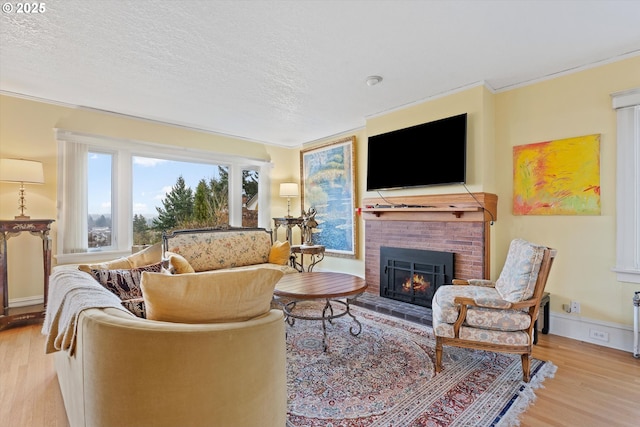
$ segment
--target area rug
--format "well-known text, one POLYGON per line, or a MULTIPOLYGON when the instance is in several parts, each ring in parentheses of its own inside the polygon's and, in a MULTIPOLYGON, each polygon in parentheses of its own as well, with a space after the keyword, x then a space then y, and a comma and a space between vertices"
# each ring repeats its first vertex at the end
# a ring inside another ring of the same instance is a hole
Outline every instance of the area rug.
MULTIPOLYGON (((434 370, 435 340, 430 327, 384 315, 359 307, 351 307, 352 311, 363 326, 359 336, 352 336, 350 329, 357 333, 357 324, 347 315, 327 324, 327 352, 323 351, 322 322, 296 319, 293 325, 287 325, 288 427, 355 427, 394 426, 398 427, 421 426, 435 427, 454 426, 513 426, 519 424, 518 417, 535 399, 534 391, 545 379, 554 375, 556 368, 552 363, 533 359, 531 366, 531 383, 523 383, 520 356, 508 355, 445 346, 443 361, 443 371, 436 375, 434 370)), ((308 303, 304 310, 318 310, 317 306, 308 303)))

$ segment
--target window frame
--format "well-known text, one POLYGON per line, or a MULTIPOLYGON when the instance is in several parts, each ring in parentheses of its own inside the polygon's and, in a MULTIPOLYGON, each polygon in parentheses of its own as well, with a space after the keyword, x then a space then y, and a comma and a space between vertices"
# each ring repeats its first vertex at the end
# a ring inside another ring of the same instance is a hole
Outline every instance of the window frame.
POLYGON ((625 91, 612 94, 612 108, 616 110, 617 132, 617 137, 616 198, 616 265, 612 270, 617 274, 617 280, 621 282, 640 283, 640 87, 625 91))
POLYGON ((59 264, 91 262, 130 255, 133 241, 132 157, 138 156, 197 163, 207 163, 229 167, 229 222, 231 226, 242 226, 242 170, 249 169, 259 171, 259 204, 258 227, 269 228, 270 184, 270 172, 273 166, 270 161, 218 153, 199 149, 75 132, 62 129, 54 129, 58 146, 57 244, 55 258, 59 264), (86 152, 100 152, 112 154, 112 235, 112 246, 103 250, 95 250, 71 253, 65 253, 65 240, 70 239, 71 227, 67 227, 70 218, 83 218, 83 229, 87 228, 86 200, 83 213, 76 213, 73 217, 68 207, 78 203, 70 203, 69 182, 79 182, 82 189, 82 179, 78 176, 83 174, 86 181, 86 173, 81 166, 77 172, 78 160, 69 155, 69 148, 80 144, 86 147, 86 152))

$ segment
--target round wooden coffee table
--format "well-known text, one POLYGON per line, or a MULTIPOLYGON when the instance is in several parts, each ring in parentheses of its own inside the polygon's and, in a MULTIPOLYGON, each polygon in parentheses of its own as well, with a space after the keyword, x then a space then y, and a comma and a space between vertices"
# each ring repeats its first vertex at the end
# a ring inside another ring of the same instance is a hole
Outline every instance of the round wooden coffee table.
POLYGON ((362 329, 362 325, 350 311, 350 302, 354 300, 365 291, 367 285, 364 279, 350 274, 330 272, 306 272, 308 273, 288 274, 284 275, 276 285, 274 292, 274 296, 281 305, 287 322, 293 327, 295 319, 314 320, 322 320, 323 334, 323 350, 327 351, 326 336, 326 322, 331 323, 333 319, 349 315, 357 325, 350 328, 350 333, 354 336, 358 336, 362 329), (296 304, 301 301, 314 301, 317 300, 326 300, 319 316, 295 312, 296 304), (341 310, 333 310, 336 304, 342 306, 341 310), (284 298, 287 302, 280 302, 284 298))

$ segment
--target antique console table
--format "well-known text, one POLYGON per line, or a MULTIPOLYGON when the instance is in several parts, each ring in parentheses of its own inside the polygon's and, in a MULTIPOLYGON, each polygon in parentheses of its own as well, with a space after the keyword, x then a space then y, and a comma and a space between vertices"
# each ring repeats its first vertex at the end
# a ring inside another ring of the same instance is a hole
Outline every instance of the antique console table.
POLYGON ((277 240, 277 234, 279 226, 285 227, 286 231, 286 238, 291 246, 293 244, 292 239, 292 229, 296 226, 302 230, 303 218, 301 217, 284 217, 280 218, 273 218, 275 231, 275 237, 277 240))
POLYGON ((34 320, 43 319, 48 295, 49 276, 51 272, 51 238, 49 237, 50 225, 55 220, 49 219, 35 219, 33 220, 0 220, 0 307, 2 311, 0 313, 0 330, 18 323, 34 320), (7 240, 11 237, 18 235, 23 232, 27 232, 42 239, 43 257, 44 283, 43 304, 38 304, 24 307, 8 308, 7 240))

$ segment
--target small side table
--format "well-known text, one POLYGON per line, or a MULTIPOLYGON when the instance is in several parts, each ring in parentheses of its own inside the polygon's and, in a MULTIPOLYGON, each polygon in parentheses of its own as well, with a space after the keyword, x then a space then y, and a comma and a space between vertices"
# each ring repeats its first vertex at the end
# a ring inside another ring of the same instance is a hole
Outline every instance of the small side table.
POLYGON ((0 310, 0 330, 13 325, 30 321, 44 319, 44 311, 47 303, 48 295, 49 277, 51 273, 51 238, 49 237, 50 225, 55 220, 51 219, 38 219, 32 220, 0 220, 0 310), (13 308, 8 307, 7 241, 11 237, 18 235, 23 232, 27 232, 42 239, 44 280, 43 278, 44 294, 43 292, 44 303, 30 306, 13 308))
POLYGON ((549 325, 550 315, 549 311, 550 299, 550 293, 544 292, 540 302, 540 309, 538 318, 534 325, 534 338, 533 343, 537 345, 538 337, 537 338, 538 330, 538 321, 540 318, 540 313, 542 316, 543 323, 542 325, 541 332, 544 334, 548 334, 549 330, 549 325))
POLYGON ((297 255, 292 258, 292 267, 296 268, 300 272, 305 272, 304 261, 304 255, 310 255, 310 263, 307 268, 306 272, 311 272, 316 265, 324 259, 325 250, 325 246, 321 245, 291 245, 291 253, 294 254, 300 254, 300 262, 297 261, 297 255))

